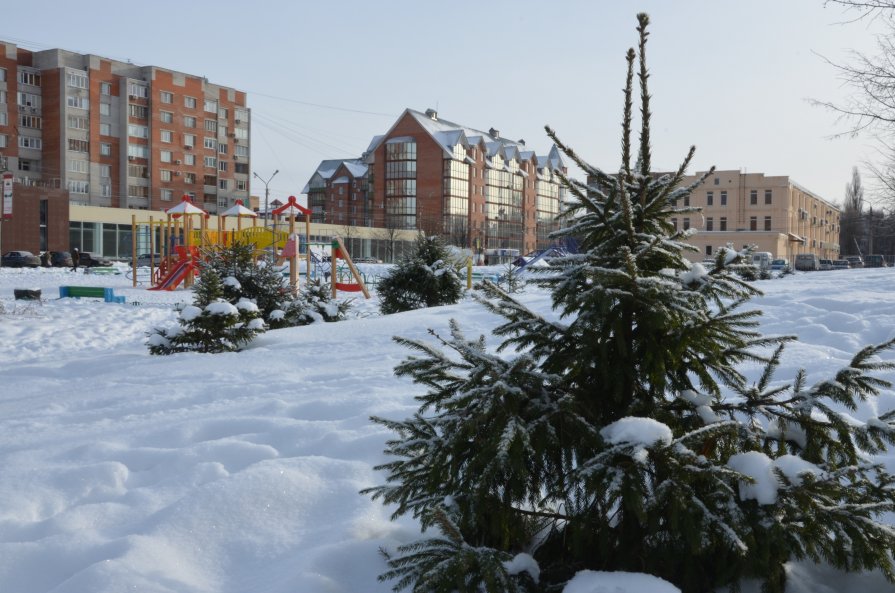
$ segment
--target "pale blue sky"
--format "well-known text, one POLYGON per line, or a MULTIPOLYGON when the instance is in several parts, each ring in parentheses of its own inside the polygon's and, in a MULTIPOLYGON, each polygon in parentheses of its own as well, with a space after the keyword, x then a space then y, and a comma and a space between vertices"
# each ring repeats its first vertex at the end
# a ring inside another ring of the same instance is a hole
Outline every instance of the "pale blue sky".
MULTIPOLYGON (((849 48, 873 49, 873 32, 865 23, 839 24, 846 18, 838 7, 824 7, 823 0, 690 0, 640 1, 578 0, 543 2, 512 0, 434 2, 398 0, 255 1, 158 0, 141 4, 92 0, 30 0, 26 10, 7 11, 0 28, 0 38, 33 50, 58 47, 206 76, 212 82, 246 91, 253 111, 252 169, 266 179, 277 169, 281 170, 271 183, 272 198, 298 194, 321 159, 358 157, 374 135, 384 133, 405 108, 436 108, 442 118, 483 130, 493 127, 544 155, 551 146, 542 126, 549 124, 588 161, 610 171, 618 169, 625 50, 636 43, 635 14, 645 10, 653 19, 648 53, 653 101, 653 151, 655 168, 675 169, 693 143, 698 148, 691 172, 711 166, 788 176, 830 201, 840 202, 853 166, 874 155, 869 139, 828 139, 846 128, 830 113, 809 104, 809 99, 838 99, 845 92, 832 69, 816 54, 843 61, 849 48)), ((252 194, 263 195, 263 185, 253 182, 252 194)))

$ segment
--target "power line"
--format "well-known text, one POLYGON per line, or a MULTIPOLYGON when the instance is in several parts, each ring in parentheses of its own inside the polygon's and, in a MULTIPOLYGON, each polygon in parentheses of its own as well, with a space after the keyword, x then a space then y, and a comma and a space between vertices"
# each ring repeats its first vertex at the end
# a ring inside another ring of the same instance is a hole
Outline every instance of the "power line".
POLYGON ((359 114, 380 116, 392 118, 396 118, 397 114, 389 113, 377 112, 354 109, 303 101, 295 99, 280 97, 273 95, 266 94, 255 91, 246 90, 246 93, 258 96, 309 106, 337 111, 355 113, 359 114))

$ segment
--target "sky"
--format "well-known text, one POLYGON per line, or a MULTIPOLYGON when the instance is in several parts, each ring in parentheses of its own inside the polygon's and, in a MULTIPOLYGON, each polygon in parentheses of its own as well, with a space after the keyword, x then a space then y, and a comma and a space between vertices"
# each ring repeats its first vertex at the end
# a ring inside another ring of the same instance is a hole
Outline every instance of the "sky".
MULTIPOLYGON (((151 328, 176 323, 175 303, 192 303, 191 291, 149 292, 121 275, 76 274, 67 269, 1 269, 0 279, 0 591, 36 593, 297 593, 389 593, 394 583, 376 581, 387 568, 379 551, 421 539, 418 524, 406 517, 390 522, 391 510, 358 491, 383 483, 385 475, 372 468, 389 460, 382 454, 392 433, 368 420, 371 414, 400 421, 415 413, 423 387, 393 375, 394 366, 413 353, 391 339, 395 336, 432 342, 428 328, 447 336, 451 317, 470 338, 484 333, 489 349, 498 346, 490 332, 500 319, 467 296, 457 304, 387 316, 377 315, 377 300, 356 299, 348 320, 266 332, 238 354, 150 356, 144 343, 151 328), (128 302, 119 305, 96 299, 56 299, 60 285, 109 286, 128 302), (14 288, 41 288, 42 304, 13 301, 14 288)), ((776 378, 789 381, 799 368, 806 368, 808 385, 830 378, 864 345, 889 340, 895 325, 895 292, 890 290, 891 268, 802 273, 755 283, 766 294, 749 305, 763 311, 759 332, 775 335, 799 335, 800 341, 786 347, 776 378)), ((891 593, 892 588, 879 573, 844 574, 809 562, 788 564, 789 593, 891 593)), ((677 589, 642 575, 581 573, 566 588, 565 593, 676 593, 677 589)), ((848 413, 858 422, 868 422, 895 406, 895 392, 886 389, 879 399, 870 399, 848 413)), ((548 293, 530 287, 518 296, 525 305, 551 318, 548 293)), ((753 381, 761 370, 756 364, 740 368, 753 381)), ((384 266, 359 264, 371 275, 384 266)), ((880 457, 893 472, 895 455, 880 457)), ((759 593, 752 582, 743 593, 759 593)))
MULTIPOLYGON (((833 113, 811 104, 811 100, 840 101, 848 92, 824 58, 843 63, 851 50, 873 50, 875 29, 871 22, 844 23, 853 17, 823 0, 647 0, 640 2, 597 0, 560 0, 548 3, 525 0, 456 0, 450 3, 397 0, 262 1, 252 4, 230 0, 159 0, 138 11, 117 1, 81 0, 76 9, 62 0, 32 0, 27 11, 11 11, 0 24, 0 38, 33 50, 60 48, 205 76, 214 83, 246 91, 252 114, 252 171, 270 182, 271 199, 297 195, 323 159, 359 157, 376 134, 385 133, 404 109, 436 109, 441 118, 478 129, 497 128, 505 138, 522 139, 540 155, 552 146, 542 127, 549 125, 589 163, 614 172, 620 165, 620 131, 626 50, 637 43, 635 13, 646 11, 652 19, 648 56, 653 113, 653 161, 657 169, 677 169, 692 144, 698 148, 689 173, 714 167, 788 176, 830 202, 841 203, 852 168, 877 157, 868 138, 831 138, 848 129, 833 113)), ((253 179, 252 194, 263 195, 265 187, 253 179)))

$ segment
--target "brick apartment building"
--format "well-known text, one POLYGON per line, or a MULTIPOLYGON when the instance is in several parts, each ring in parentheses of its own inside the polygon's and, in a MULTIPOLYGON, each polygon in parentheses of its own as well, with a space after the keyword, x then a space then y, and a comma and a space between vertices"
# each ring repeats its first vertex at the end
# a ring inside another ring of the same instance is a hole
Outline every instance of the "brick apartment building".
POLYGON ((564 194, 556 173, 567 169, 555 145, 545 157, 527 149, 524 140, 510 141, 493 128, 486 132, 441 119, 433 109, 422 113, 408 108, 384 135, 375 137, 361 158, 322 161, 301 193, 307 193, 313 221, 364 227, 378 227, 388 229, 415 229, 444 235, 451 244, 469 247, 495 261, 549 246, 548 234, 557 227, 554 220, 564 194))
MULTIPOLYGON (((237 200, 249 201, 250 116, 244 92, 213 84, 201 77, 152 66, 139 66, 98 56, 55 49, 33 52, 0 40, 0 169, 14 173, 16 195, 28 187, 67 191, 70 205, 126 209, 163 210, 177 203, 183 194, 190 194, 198 205, 212 213, 231 207, 237 200)), ((25 211, 17 207, 12 219, 4 222, 3 248, 57 249, 63 247, 33 240, 43 231, 29 223, 34 216, 18 216, 25 211), (13 246, 8 237, 19 236, 20 243, 13 246)), ((54 197, 45 213, 51 229, 59 226, 57 216, 68 215, 68 208, 53 208, 54 197)))
MULTIPOLYGON (((699 248, 699 253, 686 253, 689 259, 696 261, 713 256, 719 247, 730 244, 739 249, 746 245, 755 245, 757 251, 771 252, 774 257, 792 260, 798 253, 815 253, 819 258, 839 259, 840 211, 838 207, 799 185, 787 176, 766 176, 761 173, 746 173, 734 170, 715 172, 693 191, 686 205, 702 207, 702 212, 680 217, 676 222, 679 228, 695 228, 699 231, 688 241, 699 248)), ((683 178, 682 185, 693 184, 702 174, 698 173, 683 178)))

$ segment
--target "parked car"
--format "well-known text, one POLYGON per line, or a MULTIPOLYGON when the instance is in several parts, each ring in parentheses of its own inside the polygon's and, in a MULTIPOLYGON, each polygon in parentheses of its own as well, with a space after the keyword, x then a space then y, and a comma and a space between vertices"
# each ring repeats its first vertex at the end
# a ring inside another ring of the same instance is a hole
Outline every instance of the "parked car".
POLYGON ((797 254, 795 258, 794 265, 795 270, 802 271, 815 271, 820 269, 820 264, 819 259, 814 253, 805 253, 803 254, 797 254))
POLYGON ((79 258, 79 266, 88 267, 111 266, 113 262, 95 253, 81 251, 79 258))
POLYGON ((864 267, 863 259, 859 256, 847 256, 846 259, 849 263, 851 268, 860 268, 864 267))
POLYGON ((887 263, 882 255, 866 255, 864 263, 864 267, 870 268, 883 267, 888 267, 887 263))
POLYGON ((785 271, 790 268, 788 259, 784 258, 773 259, 770 266, 770 271, 785 271))
POLYGON ((73 263, 71 253, 67 251, 50 251, 49 254, 48 264, 52 267, 72 267, 73 263))
POLYGON ((752 264, 760 270, 768 270, 773 259, 773 254, 769 252, 754 252, 752 259, 752 264))
POLYGON ((838 259, 833 261, 833 270, 844 269, 850 269, 851 266, 849 261, 846 259, 838 259))
POLYGON ((833 260, 829 259, 819 259, 819 269, 822 271, 828 271, 833 270, 833 260))
POLYGON ((157 267, 159 266, 162 260, 161 254, 155 253, 153 254, 145 253, 143 254, 139 254, 136 259, 136 265, 139 267, 150 267, 150 265, 157 267))
POLYGON ((39 257, 28 251, 18 250, 20 251, 10 251, 0 257, 0 266, 7 267, 31 267, 33 268, 40 267, 41 262, 39 257))

